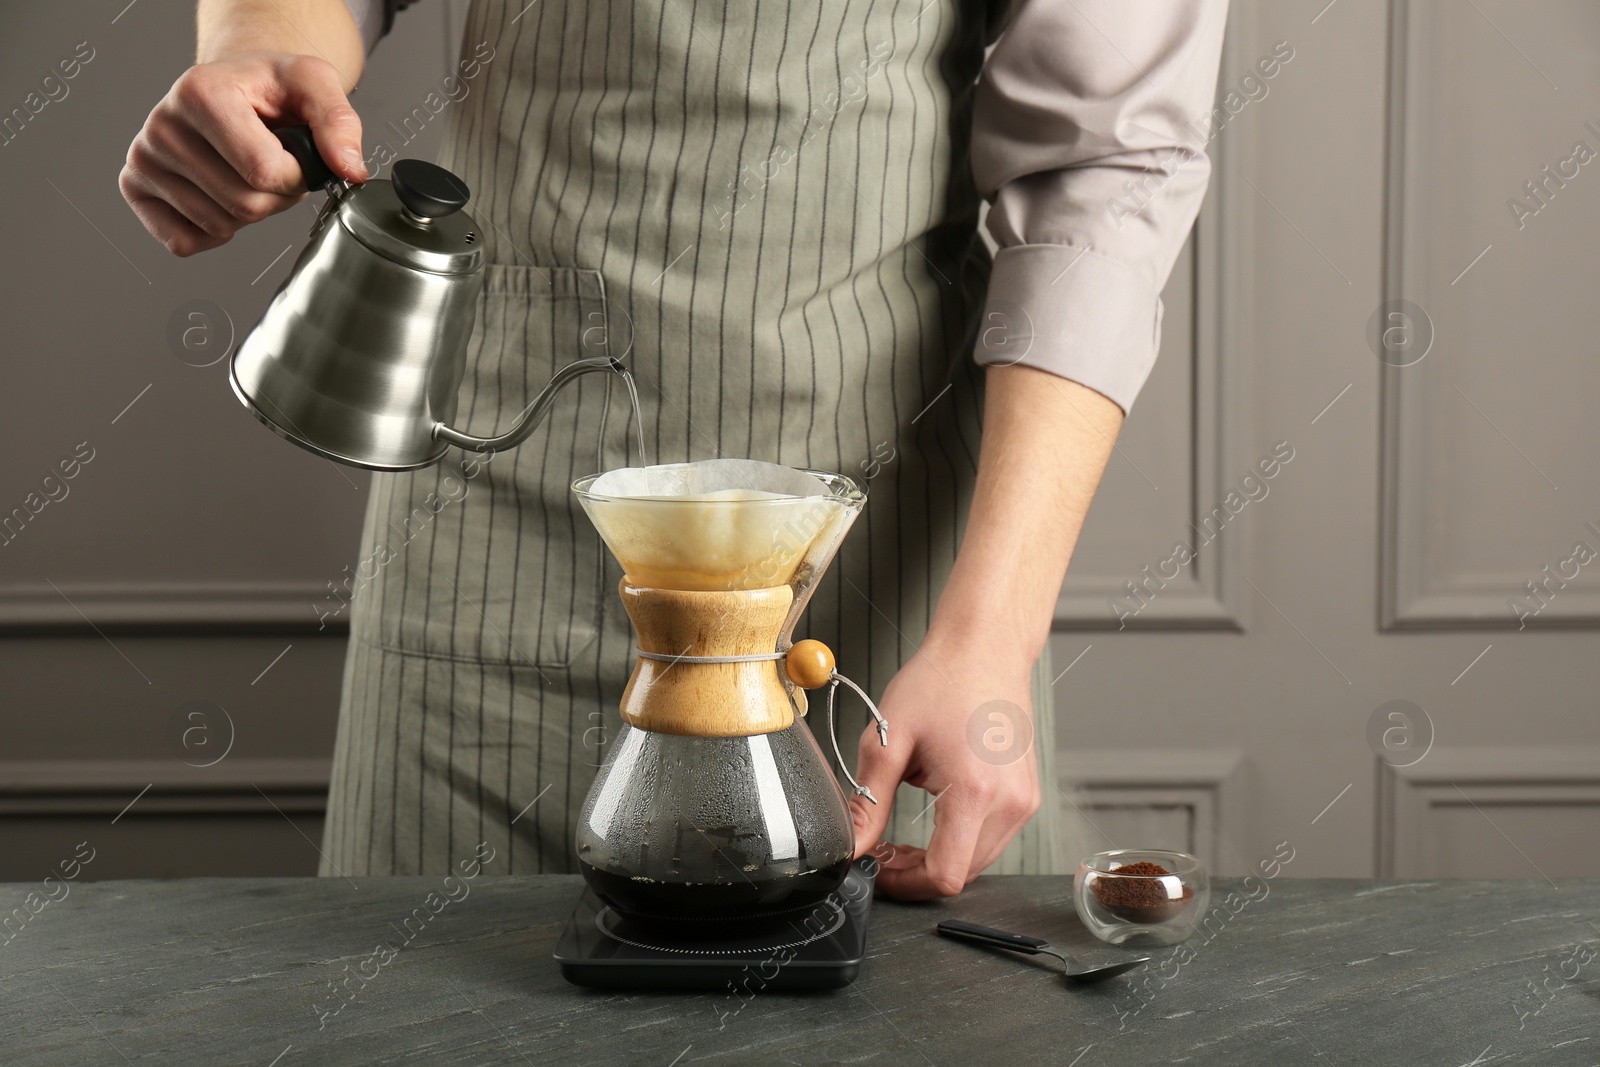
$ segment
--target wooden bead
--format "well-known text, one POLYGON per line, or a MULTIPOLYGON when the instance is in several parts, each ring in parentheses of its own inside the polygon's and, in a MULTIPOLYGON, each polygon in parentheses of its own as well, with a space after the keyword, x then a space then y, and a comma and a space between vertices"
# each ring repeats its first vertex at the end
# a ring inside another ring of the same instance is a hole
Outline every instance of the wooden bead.
POLYGON ((795 643, 788 651, 785 661, 786 672, 792 681, 804 689, 815 689, 828 684, 835 666, 835 658, 830 649, 820 641, 808 639, 795 643))

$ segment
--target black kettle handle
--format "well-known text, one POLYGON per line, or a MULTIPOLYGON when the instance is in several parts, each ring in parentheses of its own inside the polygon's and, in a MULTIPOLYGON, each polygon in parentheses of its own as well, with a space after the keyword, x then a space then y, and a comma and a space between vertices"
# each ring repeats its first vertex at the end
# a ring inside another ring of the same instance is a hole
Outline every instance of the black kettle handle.
POLYGON ((299 163, 308 191, 324 190, 329 184, 339 180, 336 174, 327 165, 318 152, 310 126, 302 125, 275 130, 274 134, 283 146, 299 163))
POLYGON ((1006 932, 957 919, 952 919, 939 922, 935 930, 941 935, 1031 955, 1038 955, 1049 944, 1045 940, 1025 935, 1006 932))

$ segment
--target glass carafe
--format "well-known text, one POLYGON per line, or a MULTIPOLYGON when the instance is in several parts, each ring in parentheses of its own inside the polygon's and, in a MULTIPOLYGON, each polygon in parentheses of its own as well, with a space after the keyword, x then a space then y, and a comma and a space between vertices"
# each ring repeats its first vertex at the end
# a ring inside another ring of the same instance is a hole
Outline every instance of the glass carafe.
POLYGON ((806 693, 789 678, 781 654, 821 575, 866 499, 863 488, 845 476, 771 468, 805 480, 763 472, 742 460, 660 468, 666 487, 694 492, 616 495, 595 491, 600 475, 578 480, 572 488, 625 573, 619 592, 636 629, 640 654, 622 700, 624 727, 614 741, 581 810, 576 837, 580 869, 591 888, 619 912, 654 918, 724 918, 779 913, 816 904, 837 888, 847 872, 855 841, 846 799, 804 719, 806 693), (687 484, 675 477, 682 466, 700 468, 687 484))

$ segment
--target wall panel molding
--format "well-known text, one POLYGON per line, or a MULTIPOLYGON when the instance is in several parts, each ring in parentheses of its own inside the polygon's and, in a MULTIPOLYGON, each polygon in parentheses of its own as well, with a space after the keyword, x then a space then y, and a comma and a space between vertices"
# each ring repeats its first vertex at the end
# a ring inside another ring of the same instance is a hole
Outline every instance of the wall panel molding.
POLYGON ((1234 750, 1142 749, 1076 749, 1058 754, 1057 787, 1097 835, 1097 848, 1138 847, 1139 841, 1101 840, 1094 828, 1096 811, 1139 809, 1186 811, 1191 834, 1185 850, 1201 857, 1216 874, 1225 871, 1231 858, 1225 850, 1240 822, 1242 753, 1234 750))
MULTIPOLYGON (((1474 811, 1493 824, 1493 811, 1507 807, 1534 808, 1556 819, 1589 828, 1571 843, 1589 845, 1596 814, 1600 812, 1600 745, 1550 745, 1436 748, 1413 766, 1398 769, 1378 762, 1377 843, 1377 870, 1379 878, 1439 877, 1429 848, 1440 813, 1461 809, 1474 811)), ((1485 827, 1485 833, 1505 833, 1485 827)), ((1520 853, 1523 846, 1510 841, 1520 853)))
POLYGON ((1127 595, 1121 580, 1104 576, 1077 582, 1070 591, 1065 590, 1058 598, 1053 630, 1058 632, 1077 631, 1119 631, 1123 629, 1144 631, 1215 630, 1242 632, 1243 626, 1238 616, 1223 601, 1216 590, 1203 581, 1169 582, 1140 613, 1119 621, 1108 604, 1127 595))
MULTIPOLYGON (((1456 604, 1433 601, 1424 617, 1416 614, 1423 565, 1420 509, 1401 492, 1421 481, 1420 429, 1425 415, 1414 377, 1403 369, 1380 364, 1380 623, 1384 630, 1441 626, 1446 619, 1465 617, 1456 604)), ((1419 237, 1407 231, 1415 222, 1415 214, 1407 211, 1417 156, 1413 145, 1424 118, 1414 83, 1419 64, 1413 58, 1416 7, 1408 0, 1394 0, 1391 10, 1388 137, 1387 141, 1383 289, 1386 303, 1413 292, 1420 279, 1408 274, 1406 251, 1419 237)))
POLYGON ((298 581, 198 581, 59 583, 36 582, 0 584, 0 633, 94 634, 96 630, 113 633, 165 633, 204 629, 209 633, 274 632, 347 634, 350 608, 321 620, 317 611, 338 608, 326 584, 298 581))
MULTIPOLYGON (((1429 387, 1416 368, 1381 365, 1380 504, 1380 626, 1383 631, 1484 629, 1517 630, 1523 626, 1507 601, 1534 574, 1490 573, 1440 573, 1429 564, 1425 519, 1437 501, 1437 483, 1428 477, 1429 448, 1437 446, 1429 387)), ((1429 309, 1445 275, 1457 265, 1435 268, 1428 260, 1434 246, 1421 207, 1434 192, 1427 175, 1433 138, 1442 125, 1434 112, 1433 63, 1424 51, 1437 37, 1432 24, 1440 5, 1434 0, 1392 0, 1391 17, 1383 293, 1386 304, 1405 299, 1429 309)), ((1564 589, 1526 624, 1528 629, 1600 628, 1600 591, 1580 585, 1564 589)))
POLYGON ((196 768, 175 760, 77 760, 0 762, 0 822, 9 817, 101 814, 116 816, 138 797, 130 813, 194 814, 282 812, 324 813, 332 759, 302 758, 226 759, 210 768, 196 768))

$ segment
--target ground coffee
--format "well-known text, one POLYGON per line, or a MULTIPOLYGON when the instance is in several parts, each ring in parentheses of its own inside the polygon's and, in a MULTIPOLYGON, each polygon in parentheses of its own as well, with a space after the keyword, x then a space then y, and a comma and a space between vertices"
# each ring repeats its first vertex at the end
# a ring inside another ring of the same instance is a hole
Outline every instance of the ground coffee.
POLYGON ((1090 888, 1100 903, 1121 917, 1134 921, 1160 921, 1182 909, 1194 896, 1194 889, 1183 885, 1181 898, 1172 898, 1169 893, 1169 883, 1160 878, 1171 873, 1161 865, 1145 860, 1116 867, 1108 874, 1094 879, 1090 888))

